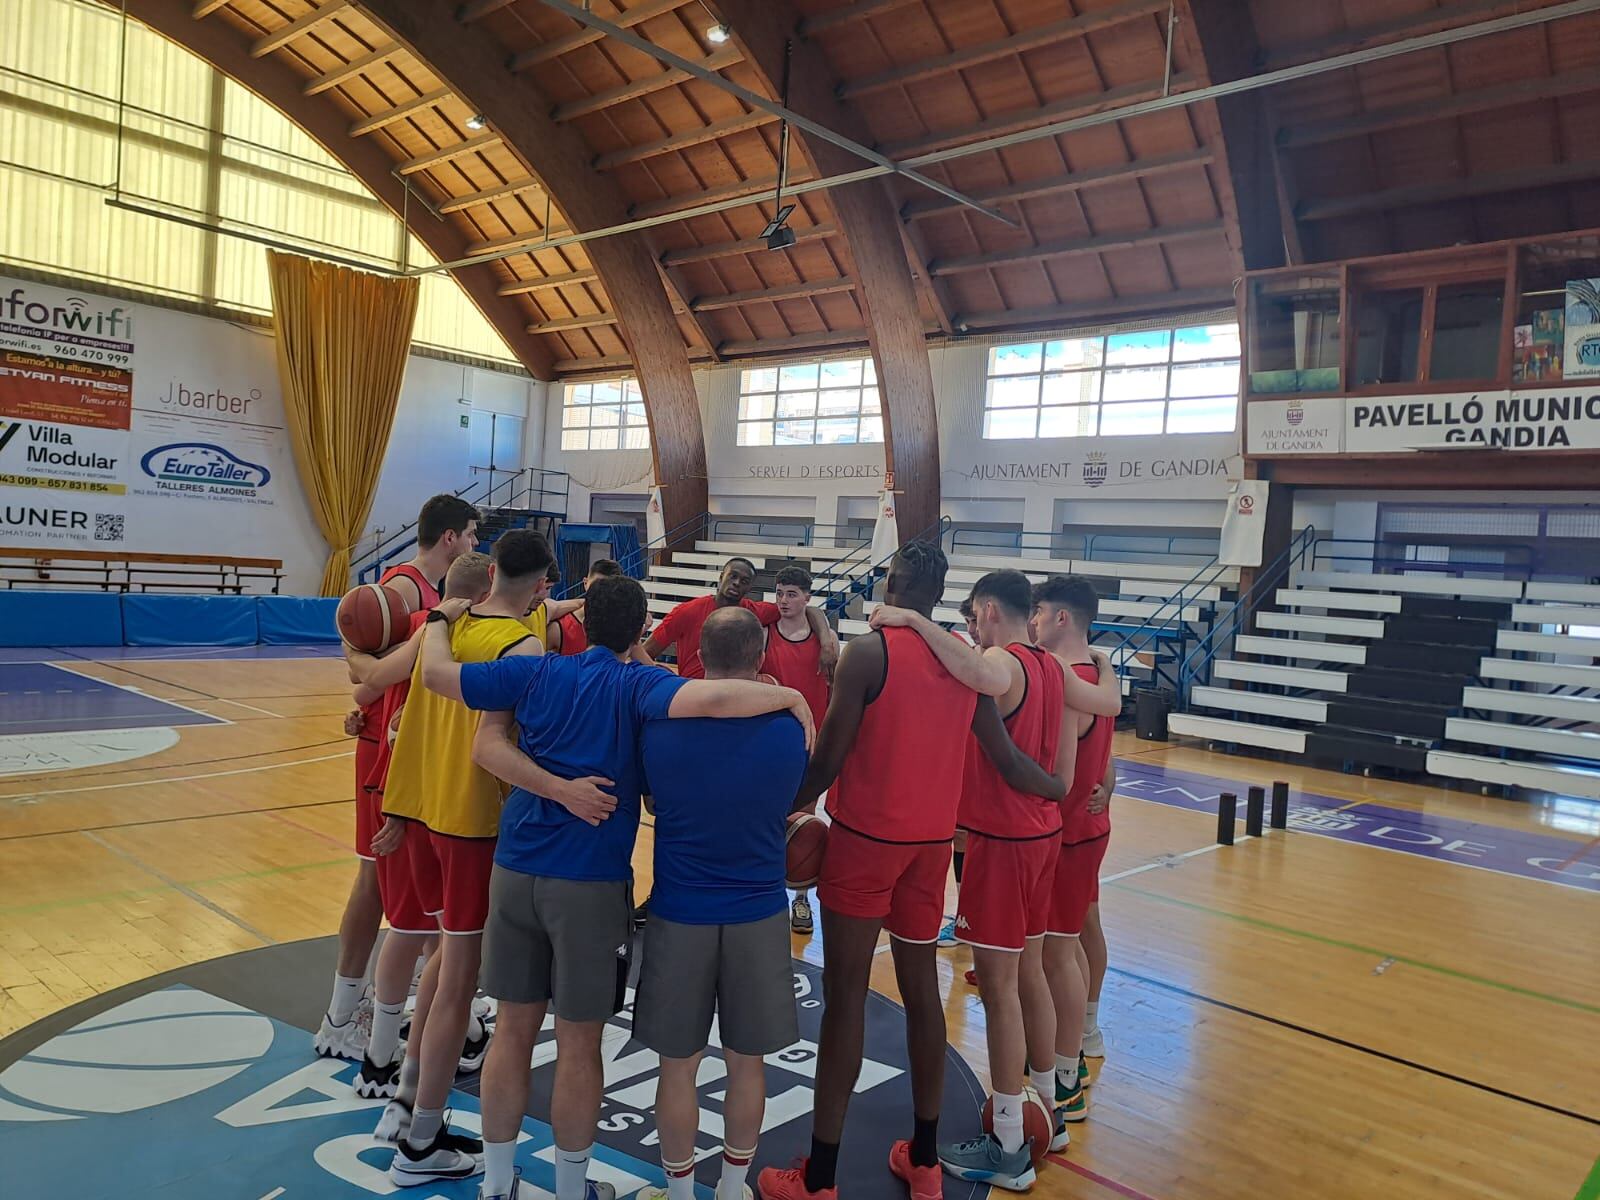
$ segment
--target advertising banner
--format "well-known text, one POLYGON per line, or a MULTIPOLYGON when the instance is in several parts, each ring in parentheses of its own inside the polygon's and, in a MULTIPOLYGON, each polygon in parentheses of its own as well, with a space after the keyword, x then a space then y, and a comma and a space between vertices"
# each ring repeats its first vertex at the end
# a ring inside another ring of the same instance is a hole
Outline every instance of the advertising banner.
POLYGON ((1587 388, 1578 387, 1364 398, 1352 397, 1346 401, 1344 449, 1352 453, 1378 453, 1425 449, 1501 448, 1519 450, 1600 449, 1600 385, 1587 388))

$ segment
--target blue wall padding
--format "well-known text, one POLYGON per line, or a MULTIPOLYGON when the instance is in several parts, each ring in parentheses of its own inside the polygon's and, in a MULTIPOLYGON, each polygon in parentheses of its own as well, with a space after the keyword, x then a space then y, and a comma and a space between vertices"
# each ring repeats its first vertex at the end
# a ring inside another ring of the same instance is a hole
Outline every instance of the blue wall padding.
POLYGON ((123 631, 127 645, 159 646, 254 645, 258 639, 257 604, 259 598, 254 596, 196 596, 130 593, 123 596, 123 631))
POLYGON ((73 593, 60 590, 0 590, 0 646, 12 647, 61 646, 110 646, 123 644, 123 620, 120 594, 96 592, 73 593))
POLYGON ((340 598, 276 596, 260 596, 258 600, 259 639, 264 644, 302 644, 335 643, 340 641, 334 617, 340 598))

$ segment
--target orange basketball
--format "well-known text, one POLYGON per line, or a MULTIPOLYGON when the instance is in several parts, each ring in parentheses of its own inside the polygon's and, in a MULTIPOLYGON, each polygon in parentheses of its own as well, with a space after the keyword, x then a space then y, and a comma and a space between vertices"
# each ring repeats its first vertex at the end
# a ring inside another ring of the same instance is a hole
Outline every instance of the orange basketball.
POLYGON ((409 631, 409 611, 403 598, 396 592, 380 584, 361 584, 347 592, 337 607, 336 622, 341 638, 354 649, 371 654, 380 653, 405 639, 409 631))
POLYGON ((825 822, 810 813, 799 812, 789 815, 786 831, 786 885, 795 889, 807 888, 815 884, 819 876, 826 848, 828 828, 825 822))
MULTIPOLYGON (((1054 1132, 1052 1112, 1033 1087, 1024 1085, 1024 1139, 1030 1143, 1030 1154, 1034 1166, 1038 1167, 1047 1155, 1054 1132)), ((993 1133, 993 1096, 985 1101, 981 1117, 983 1130, 993 1133)))

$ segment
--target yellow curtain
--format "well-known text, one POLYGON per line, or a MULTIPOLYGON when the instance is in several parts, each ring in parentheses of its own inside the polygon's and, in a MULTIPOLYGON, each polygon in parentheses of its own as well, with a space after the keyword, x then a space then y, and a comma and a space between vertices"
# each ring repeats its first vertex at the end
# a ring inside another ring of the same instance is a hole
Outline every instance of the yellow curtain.
POLYGON ((278 363, 286 417, 300 477, 318 524, 331 549, 320 588, 323 596, 341 595, 349 584, 350 550, 366 525, 390 435, 412 334, 419 293, 418 278, 390 279, 269 249, 268 255, 278 363))

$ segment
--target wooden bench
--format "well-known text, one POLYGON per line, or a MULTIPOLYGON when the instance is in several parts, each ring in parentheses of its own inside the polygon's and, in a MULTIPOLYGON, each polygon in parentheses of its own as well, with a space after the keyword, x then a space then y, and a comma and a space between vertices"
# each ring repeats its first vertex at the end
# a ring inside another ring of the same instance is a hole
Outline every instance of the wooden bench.
POLYGON ((1306 639, 1252 635, 1240 635, 1235 642, 1234 649, 1236 653, 1249 654, 1260 657, 1294 659, 1315 662, 1334 662, 1361 665, 1365 665, 1367 649, 1364 645, 1326 642, 1306 639))
POLYGON ((64 549, 0 548, 0 579, 8 590, 18 587, 57 586, 93 587, 105 591, 196 590, 222 594, 244 594, 247 583, 270 581, 270 593, 279 593, 283 574, 282 559, 213 555, 196 555, 64 549), (195 581, 194 576, 215 576, 214 580, 195 581), (31 572, 20 578, 13 571, 31 572))

